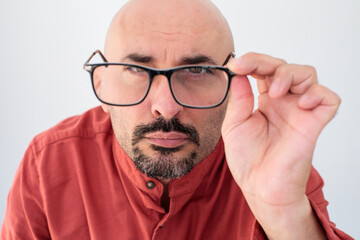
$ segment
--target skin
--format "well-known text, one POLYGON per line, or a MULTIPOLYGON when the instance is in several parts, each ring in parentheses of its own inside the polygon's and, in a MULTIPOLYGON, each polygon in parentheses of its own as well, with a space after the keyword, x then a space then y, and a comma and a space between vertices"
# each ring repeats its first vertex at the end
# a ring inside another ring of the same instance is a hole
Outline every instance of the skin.
MULTIPOLYGON (((157 2, 138 0, 133 0, 124 6, 114 18, 108 32, 105 47, 105 56, 109 62, 125 62, 138 64, 161 69, 184 65, 184 57, 191 58, 198 55, 205 55, 217 65, 221 65, 229 53, 233 51, 233 43, 231 33, 225 20, 217 9, 206 1, 161 1, 157 2), (134 53, 153 58, 147 62, 135 61, 126 57, 134 53), (187 13, 183 15, 174 14, 175 10, 187 13), (217 49, 213 48, 219 42, 224 43, 217 49), (194 29, 194 22, 198 23, 194 29), (208 18, 209 14, 214 18, 208 18)), ((157 118, 161 117, 168 121, 173 118, 177 118, 182 124, 189 125, 195 128, 198 132, 200 141, 198 146, 192 142, 187 140, 181 143, 183 149, 166 157, 172 161, 176 161, 181 158, 189 155, 195 150, 197 154, 196 164, 208 156, 216 146, 221 136, 221 127, 226 108, 226 104, 214 109, 200 110, 185 108, 176 103, 172 96, 165 76, 156 76, 152 85, 149 94, 141 104, 130 107, 114 107, 103 105, 104 111, 110 113, 116 137, 120 145, 130 157, 134 158, 131 143, 132 135, 136 126, 142 124, 148 124, 154 122, 157 118)), ((171 133, 167 134, 160 132, 146 136, 152 140, 144 139, 138 143, 138 147, 148 156, 159 159, 159 153, 150 148, 150 143, 169 148, 171 133), (160 139, 168 139, 167 142, 160 139)), ((161 179, 163 183, 167 183, 172 179, 161 179)), ((207 61, 201 64, 209 64, 207 61)))
MULTIPOLYGON (((180 156, 197 149, 200 162, 212 151, 222 134, 225 145, 226 159, 234 179, 241 189, 253 213, 263 228, 269 239, 325 239, 324 233, 313 213, 305 192, 315 144, 321 130, 334 116, 340 104, 340 98, 327 88, 318 84, 315 68, 308 66, 288 64, 283 60, 262 54, 250 53, 228 62, 228 68, 238 75, 232 81, 228 103, 217 108, 205 110, 197 110, 182 107, 175 102, 170 92, 168 84, 164 76, 157 77, 146 99, 139 105, 124 108, 102 105, 105 112, 109 112, 118 142, 131 158, 131 135, 136 125, 150 123, 160 116, 168 120, 175 117, 182 123, 194 126, 200 134, 200 147, 186 141, 184 149, 170 158, 174 162, 180 156), (256 78, 260 94, 259 99, 259 108, 253 112, 254 98, 247 75, 256 78), (226 108, 225 120, 221 119, 226 108)), ((128 53, 137 53, 152 57, 152 61, 142 65, 162 69, 182 65, 182 57, 197 54, 204 54, 220 64, 233 48, 231 33, 226 22, 221 14, 208 0, 132 0, 121 9, 112 22, 107 37, 104 53, 110 62, 121 62, 128 53)), ((154 153, 149 147, 149 142, 145 140, 138 144, 149 155, 154 153)), ((169 204, 165 189, 163 207, 169 204)), ((165 186, 171 179, 161 179, 165 186)), ((157 141, 160 145, 165 143, 157 141)))

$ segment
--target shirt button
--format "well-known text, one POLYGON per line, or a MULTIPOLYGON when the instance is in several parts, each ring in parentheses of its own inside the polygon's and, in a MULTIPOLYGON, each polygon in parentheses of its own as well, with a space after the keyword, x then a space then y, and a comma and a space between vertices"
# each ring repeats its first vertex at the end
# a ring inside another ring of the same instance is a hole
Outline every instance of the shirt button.
POLYGON ((146 183, 146 187, 149 189, 153 189, 155 187, 155 183, 153 181, 149 181, 146 183))

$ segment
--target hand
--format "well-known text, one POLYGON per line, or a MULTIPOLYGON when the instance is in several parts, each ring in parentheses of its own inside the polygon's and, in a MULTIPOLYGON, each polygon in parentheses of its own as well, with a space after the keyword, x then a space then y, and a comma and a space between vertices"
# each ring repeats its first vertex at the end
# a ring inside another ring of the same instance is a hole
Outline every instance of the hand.
POLYGON ((319 134, 323 128, 334 116, 340 103, 340 98, 333 92, 321 85, 317 84, 316 70, 312 67, 299 65, 288 64, 283 60, 260 54, 250 53, 232 61, 226 66, 239 76, 234 77, 231 84, 229 101, 226 116, 222 128, 222 134, 225 145, 226 158, 231 172, 235 180, 241 189, 253 213, 264 229, 275 223, 271 221, 281 219, 281 214, 286 215, 287 222, 291 213, 297 214, 303 210, 309 211, 310 207, 305 194, 307 181, 310 173, 313 151, 319 134), (256 78, 260 95, 258 101, 258 109, 253 113, 254 99, 247 75, 256 78))

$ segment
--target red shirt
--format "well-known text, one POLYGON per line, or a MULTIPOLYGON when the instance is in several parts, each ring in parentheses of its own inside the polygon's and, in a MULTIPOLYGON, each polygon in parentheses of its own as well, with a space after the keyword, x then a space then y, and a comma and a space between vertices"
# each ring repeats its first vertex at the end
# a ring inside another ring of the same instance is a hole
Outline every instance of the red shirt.
MULTIPOLYGON (((1 240, 20 239, 55 239, 68 240, 90 239, 97 240, 130 239, 142 240, 155 239, 266 239, 263 231, 251 212, 239 188, 233 180, 225 160, 223 141, 219 142, 215 150, 188 174, 181 178, 172 180, 169 185, 170 207, 167 214, 161 206, 162 185, 158 180, 150 178, 138 171, 132 161, 119 146, 114 136, 109 117, 98 107, 78 116, 67 119, 51 129, 35 137, 28 148, 16 174, 14 182, 9 194, 6 213, 1 232, 1 240)), ((312 169, 307 189, 307 193, 313 208, 329 239, 353 239, 339 230, 329 220, 326 208, 327 204, 322 192, 323 181, 315 169, 312 169)))

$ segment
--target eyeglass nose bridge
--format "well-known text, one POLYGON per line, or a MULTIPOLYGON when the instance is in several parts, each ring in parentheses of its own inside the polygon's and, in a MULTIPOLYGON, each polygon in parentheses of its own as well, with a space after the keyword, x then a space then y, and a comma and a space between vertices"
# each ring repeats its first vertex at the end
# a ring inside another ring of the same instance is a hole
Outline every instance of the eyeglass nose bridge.
POLYGON ((174 71, 170 69, 171 70, 157 70, 149 69, 150 81, 150 83, 149 90, 151 86, 154 78, 155 76, 162 75, 166 77, 167 78, 170 90, 171 93, 176 101, 178 102, 174 95, 171 83, 171 77, 174 71))
POLYGON ((170 85, 170 79, 173 72, 173 70, 153 70, 149 69, 149 71, 151 82, 152 82, 154 77, 160 75, 162 75, 166 77, 170 85))

